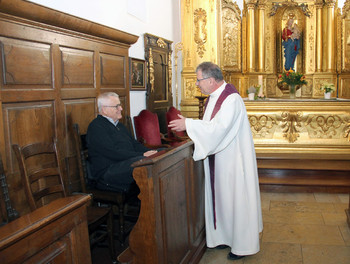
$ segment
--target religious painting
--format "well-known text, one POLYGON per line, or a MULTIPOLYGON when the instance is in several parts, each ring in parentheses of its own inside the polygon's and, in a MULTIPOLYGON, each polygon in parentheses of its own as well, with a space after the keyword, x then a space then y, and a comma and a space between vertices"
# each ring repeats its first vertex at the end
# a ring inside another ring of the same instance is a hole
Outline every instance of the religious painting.
POLYGON ((130 58, 130 74, 131 90, 145 90, 145 61, 140 59, 130 58))

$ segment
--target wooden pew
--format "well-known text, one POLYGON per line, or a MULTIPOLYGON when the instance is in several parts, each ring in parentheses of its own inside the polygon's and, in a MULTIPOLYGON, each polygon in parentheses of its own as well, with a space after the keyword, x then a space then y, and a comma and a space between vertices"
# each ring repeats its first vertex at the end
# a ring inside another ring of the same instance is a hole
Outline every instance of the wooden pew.
POLYGON ((86 206, 91 198, 86 195, 77 195, 58 199, 48 204, 5 225, 0 228, 0 262, 8 264, 13 263, 82 263, 87 264, 91 263, 91 257, 86 215, 86 206))
POLYGON ((121 263, 131 263, 135 264, 148 263, 156 264, 169 263, 198 263, 205 251, 204 193, 204 170, 202 161, 194 162, 192 158, 193 146, 193 141, 186 141, 178 147, 170 150, 165 150, 154 156, 134 163, 134 177, 140 189, 141 210, 138 221, 131 232, 129 239, 129 248, 120 255, 118 259, 121 263))

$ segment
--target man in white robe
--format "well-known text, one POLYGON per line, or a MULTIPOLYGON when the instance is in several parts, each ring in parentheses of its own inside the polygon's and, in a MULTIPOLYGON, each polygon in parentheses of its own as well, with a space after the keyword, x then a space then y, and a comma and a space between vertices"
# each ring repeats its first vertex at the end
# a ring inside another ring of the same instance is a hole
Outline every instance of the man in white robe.
POLYGON ((197 78, 196 83, 203 93, 209 95, 204 115, 202 120, 195 120, 179 115, 179 119, 172 121, 169 125, 174 131, 181 131, 185 130, 194 143, 194 148, 193 160, 204 159, 205 179, 205 206, 206 236, 207 246, 211 248, 225 245, 231 247, 231 251, 228 256, 229 259, 235 260, 247 255, 255 254, 260 250, 259 243, 259 233, 263 230, 260 195, 254 144, 246 110, 244 103, 234 86, 225 82, 221 70, 217 65, 210 62, 203 62, 196 68, 197 78), (214 184, 212 188, 209 159, 209 155, 215 155, 214 168, 214 184), (212 189, 214 189, 214 202, 212 189), (229 94, 224 93, 230 90, 229 94))

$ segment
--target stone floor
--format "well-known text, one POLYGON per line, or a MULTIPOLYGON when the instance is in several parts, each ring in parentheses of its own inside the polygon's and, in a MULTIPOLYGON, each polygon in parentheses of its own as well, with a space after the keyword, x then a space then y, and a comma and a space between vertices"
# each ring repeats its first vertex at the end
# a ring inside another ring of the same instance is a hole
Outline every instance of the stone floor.
POLYGON ((307 193, 270 193, 262 192, 261 196, 263 215, 264 229, 261 235, 261 249, 259 253, 236 261, 227 260, 227 254, 230 250, 207 249, 199 264, 224 264, 228 263, 247 264, 350 264, 350 230, 347 224, 345 210, 348 206, 349 200, 349 195, 343 194, 307 193))
MULTIPOLYGON (((199 264, 226 264, 230 263, 245 264, 350 264, 350 229, 347 224, 345 210, 348 206, 349 200, 349 194, 303 193, 274 193, 262 192, 261 196, 263 215, 264 229, 261 235, 261 249, 258 254, 235 261, 227 260, 228 249, 221 250, 217 249, 207 249, 199 264)), ((94 264, 111 263, 107 248, 96 248, 92 250, 92 259, 94 264)))

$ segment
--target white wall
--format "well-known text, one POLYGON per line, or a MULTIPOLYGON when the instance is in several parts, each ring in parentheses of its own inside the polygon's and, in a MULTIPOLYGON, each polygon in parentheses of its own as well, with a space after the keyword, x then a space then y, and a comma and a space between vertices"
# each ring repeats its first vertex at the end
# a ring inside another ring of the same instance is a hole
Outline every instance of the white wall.
MULTIPOLYGON (((87 0, 30 0, 32 2, 66 13, 98 23, 139 36, 138 41, 129 48, 129 56, 140 59, 144 59, 144 48, 143 33, 149 33, 171 41, 175 44, 181 40, 180 5, 180 0, 87 0)), ((137 115, 141 110, 146 108, 145 91, 130 91, 130 105, 131 117, 137 115)), ((176 81, 173 78, 173 83, 176 81)))

